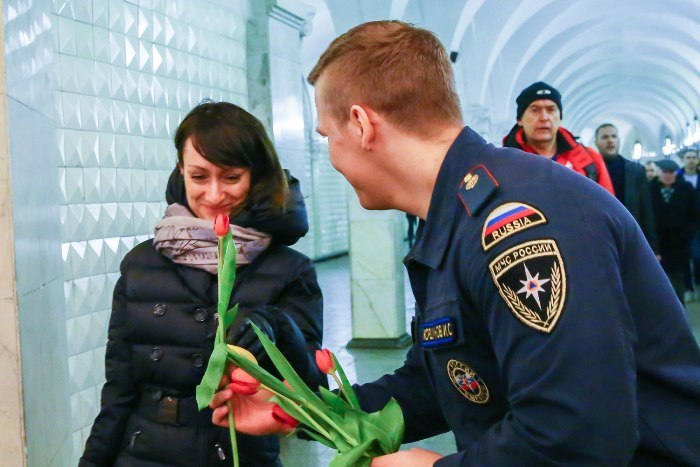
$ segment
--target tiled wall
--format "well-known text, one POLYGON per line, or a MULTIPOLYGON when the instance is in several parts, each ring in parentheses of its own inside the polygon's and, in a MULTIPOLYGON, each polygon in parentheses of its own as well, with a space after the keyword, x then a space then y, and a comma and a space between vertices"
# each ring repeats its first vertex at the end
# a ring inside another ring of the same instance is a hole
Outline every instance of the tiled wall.
MULTIPOLYGON (((247 17, 252 6, 247 0, 6 0, 3 5, 12 186, 12 199, 23 384, 27 457, 29 465, 76 465, 98 409, 104 374, 104 348, 112 294, 121 258, 137 243, 149 237, 164 208, 165 182, 177 159, 171 137, 185 113, 204 98, 230 101, 248 108, 247 82, 256 79, 256 71, 246 68, 247 17), (54 383, 50 392, 43 389, 46 378, 54 383)), ((292 129, 277 110, 302 83, 296 59, 298 44, 285 51, 278 42, 270 51, 271 69, 279 86, 270 86, 271 99, 278 99, 270 115, 281 158, 302 181, 310 215, 311 233, 297 248, 315 258, 347 251, 346 183, 329 165, 326 145, 306 144, 304 122, 292 129)), ((302 114, 298 101, 296 120, 302 114)), ((270 31, 281 30, 276 22, 270 31)))
MULTIPOLYGON (((14 244, 5 244, 3 248, 14 248, 15 265, 14 285, 17 300, 21 366, 21 380, 15 380, 22 393, 24 425, 12 423, 9 416, 1 426, 0 435, 3 439, 13 439, 13 431, 25 436, 19 452, 30 466, 69 466, 70 452, 70 432, 66 422, 70 417, 67 368, 62 265, 60 254, 60 225, 58 207, 59 192, 56 156, 52 74, 54 62, 51 32, 51 0, 8 0, 3 3, 3 25, 7 88, 7 129, 9 137, 11 180, 11 218, 14 244)), ((2 458, 2 465, 21 465, 22 459, 2 458)), ((3 378, 13 379, 14 373, 3 374, 3 378)), ((12 269, 7 270, 3 264, 3 274, 12 274, 12 269)), ((5 326, 13 321, 2 319, 5 326)), ((6 357, 5 345, 2 358, 6 357)))
POLYGON ((104 377, 104 346, 111 305, 111 296, 121 259, 134 245, 150 236, 165 207, 164 191, 167 178, 176 161, 172 138, 179 122, 190 109, 204 98, 230 101, 243 106, 247 105, 245 47, 246 29, 245 0, 224 1, 200 0, 142 0, 129 2, 121 0, 54 0, 53 24, 56 71, 55 106, 57 111, 56 136, 61 197, 60 213, 70 381, 73 447, 75 459, 80 454, 99 406, 100 392, 104 377))

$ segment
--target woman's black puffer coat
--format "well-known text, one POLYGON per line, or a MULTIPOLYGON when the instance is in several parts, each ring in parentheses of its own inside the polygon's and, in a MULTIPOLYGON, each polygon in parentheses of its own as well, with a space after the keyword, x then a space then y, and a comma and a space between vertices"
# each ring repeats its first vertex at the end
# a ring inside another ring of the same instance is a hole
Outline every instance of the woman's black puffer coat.
MULTIPOLYGON (((231 448, 227 429, 212 426, 210 408, 198 412, 194 396, 196 385, 201 381, 212 349, 216 327, 217 277, 202 270, 176 264, 157 252, 150 240, 140 244, 127 254, 121 265, 121 276, 115 288, 106 354, 106 382, 103 389, 101 410, 96 419, 79 465, 84 466, 231 466, 231 448)), ((231 301, 238 304, 241 315, 253 311, 266 316, 274 331, 277 345, 312 389, 327 384, 326 377, 315 366, 314 352, 321 347, 323 325, 322 298, 313 265, 308 258, 284 245, 292 243, 305 234, 308 228, 305 210, 297 182, 290 178, 290 200, 287 212, 275 222, 264 209, 246 208, 244 225, 272 234, 273 243, 249 265, 239 267, 231 301)), ((242 466, 279 466, 279 445, 277 437, 249 437, 238 433, 238 448, 242 466)), ((181 183, 173 175, 168 188, 168 201, 187 205, 182 197, 173 198, 173 184, 181 183)), ((269 360, 260 362, 269 368, 269 360)))

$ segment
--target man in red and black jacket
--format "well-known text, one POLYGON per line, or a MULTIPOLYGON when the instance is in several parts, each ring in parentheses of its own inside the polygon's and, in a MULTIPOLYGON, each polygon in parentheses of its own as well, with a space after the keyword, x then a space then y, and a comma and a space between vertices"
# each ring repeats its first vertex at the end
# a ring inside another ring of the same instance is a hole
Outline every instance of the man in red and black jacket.
POLYGON ((561 95, 558 90, 543 82, 536 82, 524 89, 516 99, 517 107, 517 123, 503 139, 504 146, 518 148, 526 152, 537 154, 550 158, 593 180, 614 195, 613 185, 601 155, 596 151, 577 142, 574 136, 567 130, 560 126, 562 115, 561 95))

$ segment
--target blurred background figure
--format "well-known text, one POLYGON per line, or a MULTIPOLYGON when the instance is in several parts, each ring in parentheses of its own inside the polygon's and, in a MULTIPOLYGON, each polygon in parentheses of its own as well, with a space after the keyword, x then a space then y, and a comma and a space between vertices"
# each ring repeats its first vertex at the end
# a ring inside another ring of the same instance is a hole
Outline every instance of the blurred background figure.
POLYGON ((697 196, 692 186, 682 178, 677 176, 678 164, 670 159, 664 159, 656 163, 660 170, 658 178, 651 181, 652 201, 656 218, 661 264, 669 278, 680 301, 684 304, 685 280, 684 276, 689 258, 690 243, 693 233, 697 230, 699 212, 697 196))
MULTIPOLYGON (((700 285, 700 232, 696 231, 692 234, 690 245, 690 261, 687 262, 685 273, 685 284, 686 290, 684 295, 687 301, 695 301, 700 299, 698 288, 700 285)), ((700 183, 698 183, 698 175, 699 151, 697 147, 690 147, 681 152, 681 159, 683 163, 683 167, 679 169, 678 174, 694 188, 697 195, 700 191, 700 183)))
POLYGON ((409 247, 412 247, 415 241, 415 235, 417 220, 417 216, 406 213, 406 217, 408 226, 407 231, 407 235, 409 247))
POLYGON ((649 182, 650 182, 657 177, 659 173, 659 169, 655 162, 651 161, 647 161, 644 165, 646 177, 649 182))
POLYGON ((579 143, 571 132, 560 126, 563 113, 561 95, 558 90, 544 82, 536 82, 524 89, 516 99, 517 107, 517 122, 510 131, 503 139, 503 146, 508 147, 514 147, 530 153, 537 154, 550 158, 595 181, 614 195, 614 190, 609 176, 601 155, 579 143))
POLYGON ((654 252, 658 254, 658 245, 656 235, 656 227, 651 200, 649 183, 647 179, 645 168, 638 163, 628 160, 619 154, 619 139, 617 127, 610 123, 604 123, 597 128, 595 134, 595 143, 603 159, 611 179, 616 197, 630 212, 637 221, 654 252))

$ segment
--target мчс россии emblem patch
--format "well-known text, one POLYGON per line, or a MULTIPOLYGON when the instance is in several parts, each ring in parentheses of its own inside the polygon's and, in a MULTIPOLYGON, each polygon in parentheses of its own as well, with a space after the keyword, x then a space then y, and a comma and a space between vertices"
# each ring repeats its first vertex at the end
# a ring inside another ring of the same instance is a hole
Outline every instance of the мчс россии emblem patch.
POLYGON ((555 241, 551 239, 541 239, 516 245, 495 258, 489 266, 493 279, 501 295, 510 309, 519 320, 528 326, 545 333, 551 333, 560 318, 566 297, 566 275, 563 261, 555 241))

